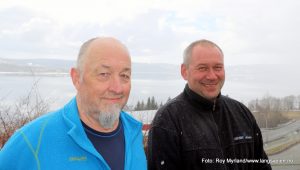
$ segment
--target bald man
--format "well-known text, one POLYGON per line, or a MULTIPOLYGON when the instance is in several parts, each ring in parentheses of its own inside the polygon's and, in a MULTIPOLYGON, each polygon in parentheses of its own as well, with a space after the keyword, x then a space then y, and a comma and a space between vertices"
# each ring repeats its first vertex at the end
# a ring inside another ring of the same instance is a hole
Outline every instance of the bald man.
POLYGON ((130 55, 126 47, 116 39, 108 37, 102 37, 89 40, 82 45, 77 60, 77 67, 71 69, 71 75, 72 81, 77 91, 77 95, 67 104, 62 108, 54 112, 45 115, 29 123, 16 132, 5 145, 0 152, 0 169, 15 169, 29 169, 33 170, 48 169, 68 169, 77 170, 87 169, 91 170, 96 169, 111 169, 116 170, 131 169, 146 169, 146 159, 142 142, 142 124, 122 110, 128 99, 131 87, 131 62, 130 55))

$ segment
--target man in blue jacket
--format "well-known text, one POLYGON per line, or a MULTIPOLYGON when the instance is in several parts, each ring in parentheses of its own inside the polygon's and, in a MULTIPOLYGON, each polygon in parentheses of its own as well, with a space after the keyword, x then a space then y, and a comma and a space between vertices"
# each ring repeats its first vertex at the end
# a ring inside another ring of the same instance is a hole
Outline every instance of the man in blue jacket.
POLYGON ((124 169, 128 170, 137 169, 139 170, 146 169, 146 157, 143 149, 141 128, 142 124, 134 119, 122 110, 128 99, 131 87, 131 61, 129 53, 126 47, 116 39, 107 37, 101 37, 92 39, 84 43, 81 48, 78 56, 77 67, 71 69, 71 77, 74 85, 77 91, 77 95, 67 104, 62 108, 54 112, 45 115, 29 123, 17 131, 15 133, 0 152, 0 170, 20 170, 28 169, 32 170, 61 169, 79 170, 110 169, 119 170, 124 169))

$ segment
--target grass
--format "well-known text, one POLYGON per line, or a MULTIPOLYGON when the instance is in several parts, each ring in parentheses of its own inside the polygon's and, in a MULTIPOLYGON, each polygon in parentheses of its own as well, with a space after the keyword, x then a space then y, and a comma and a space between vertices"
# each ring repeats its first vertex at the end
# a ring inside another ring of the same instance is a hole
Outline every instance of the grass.
POLYGON ((283 115, 288 118, 291 119, 293 119, 300 120, 300 111, 290 111, 283 114, 283 115))

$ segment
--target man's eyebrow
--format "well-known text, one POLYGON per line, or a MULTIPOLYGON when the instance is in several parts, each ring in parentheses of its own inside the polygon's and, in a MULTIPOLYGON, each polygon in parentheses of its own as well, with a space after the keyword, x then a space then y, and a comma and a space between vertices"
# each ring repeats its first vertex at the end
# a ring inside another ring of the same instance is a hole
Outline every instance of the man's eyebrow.
POLYGON ((123 69, 122 72, 130 72, 131 70, 131 68, 129 67, 127 67, 123 69))
MULTIPOLYGON (((195 67, 204 66, 208 66, 210 64, 205 63, 201 63, 196 65, 195 66, 195 67)), ((220 65, 224 66, 224 63, 216 63, 213 65, 220 65)))
MULTIPOLYGON (((131 72, 131 67, 126 67, 122 69, 122 72, 131 72)), ((111 66, 103 64, 102 64, 99 66, 106 69, 110 69, 111 67, 111 66)))
POLYGON ((101 64, 100 67, 103 67, 108 69, 111 68, 111 67, 107 65, 101 64))
POLYGON ((206 66, 208 65, 204 63, 200 63, 200 64, 195 65, 195 67, 206 66))

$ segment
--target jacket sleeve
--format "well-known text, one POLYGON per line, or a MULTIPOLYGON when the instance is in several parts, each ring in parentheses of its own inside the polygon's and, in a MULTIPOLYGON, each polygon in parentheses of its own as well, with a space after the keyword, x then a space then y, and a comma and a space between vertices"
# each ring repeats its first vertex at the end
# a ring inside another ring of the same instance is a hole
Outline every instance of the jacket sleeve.
POLYGON ((180 139, 176 130, 174 121, 172 121, 172 118, 168 117, 169 113, 166 111, 162 112, 158 112, 152 123, 152 126, 149 132, 148 141, 147 155, 148 163, 148 170, 155 170, 170 169, 174 170, 178 169, 182 169, 180 151, 181 153, 180 139))
POLYGON ((132 161, 131 165, 125 168, 125 170, 146 170, 147 168, 147 163, 146 159, 145 152, 143 145, 143 135, 141 129, 135 140, 132 144, 132 161))
POLYGON ((16 151, 11 143, 12 140, 8 140, 2 149, 0 149, 0 169, 3 170, 16 169, 16 167, 12 166, 19 160, 15 159, 20 155, 17 155, 17 151, 16 151))
POLYGON ((27 164, 27 168, 32 167, 30 164, 32 163, 32 157, 30 152, 27 151, 29 151, 28 148, 24 142, 24 141, 19 132, 18 130, 17 132, 15 132, 0 151, 0 170, 15 170, 22 169, 19 167, 24 167, 23 165, 27 164))
MULTIPOLYGON (((254 141, 254 159, 259 160, 263 160, 267 161, 268 159, 268 157, 264 150, 263 144, 264 145, 261 131, 257 123, 255 118, 251 112, 247 107, 243 105, 245 110, 247 110, 244 112, 246 112, 252 124, 254 141)), ((256 163, 253 165, 255 170, 270 170, 272 169, 270 164, 266 162, 267 163, 256 163)))
MULTIPOLYGON (((255 120, 254 122, 254 137, 255 155, 255 159, 269 160, 268 159, 268 157, 265 152, 263 146, 263 142, 262 135, 260 129, 257 124, 255 120)), ((268 163, 263 163, 261 164, 256 164, 254 165, 254 169, 261 170, 270 170, 272 169, 270 164, 268 163)))

